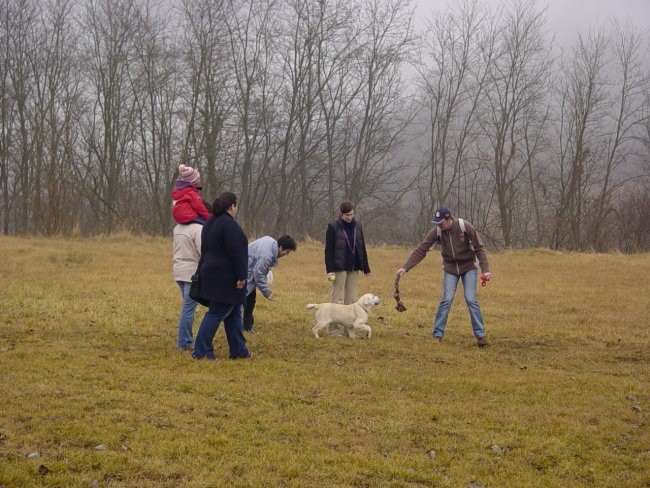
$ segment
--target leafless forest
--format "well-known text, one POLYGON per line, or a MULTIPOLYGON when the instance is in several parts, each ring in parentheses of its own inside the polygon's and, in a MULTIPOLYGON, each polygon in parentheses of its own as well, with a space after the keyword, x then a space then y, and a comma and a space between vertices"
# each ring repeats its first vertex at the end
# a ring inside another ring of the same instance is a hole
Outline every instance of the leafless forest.
POLYGON ((0 10, 0 223, 4 234, 89 235, 127 230, 138 234, 171 235, 170 191, 180 162, 201 170, 204 198, 210 202, 220 191, 234 191, 240 198, 239 219, 249 236, 284 233, 321 238, 341 199, 355 202, 369 242, 414 244, 428 228, 432 212, 441 204, 475 224, 492 248, 546 246, 556 249, 650 251, 650 34, 618 21, 580 32, 574 45, 559 47, 540 1, 514 0, 489 9, 479 1, 462 1, 427 19, 416 19, 406 0, 183 0, 158 4, 136 0, 2 0, 0 10))

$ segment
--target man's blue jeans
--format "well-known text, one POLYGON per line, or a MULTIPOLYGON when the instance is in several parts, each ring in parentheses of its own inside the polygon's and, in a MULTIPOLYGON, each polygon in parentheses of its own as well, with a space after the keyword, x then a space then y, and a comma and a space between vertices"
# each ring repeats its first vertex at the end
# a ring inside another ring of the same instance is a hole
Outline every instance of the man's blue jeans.
POLYGON ((477 286, 478 270, 474 268, 459 276, 445 272, 443 272, 443 295, 438 307, 434 323, 433 337, 443 338, 447 321, 449 313, 455 294, 459 280, 462 280, 463 284, 464 297, 470 314, 472 328, 476 338, 482 337, 486 335, 481 311, 477 297, 477 286))
POLYGON ((249 355, 243 331, 242 305, 222 304, 211 301, 207 312, 206 312, 197 332, 193 356, 198 359, 206 358, 209 359, 216 359, 213 344, 213 340, 220 324, 223 320, 227 339, 229 346, 229 355, 230 359, 245 358, 249 355))
POLYGON ((177 347, 180 349, 191 349, 193 346, 193 334, 192 330, 197 303, 193 299, 189 297, 190 282, 177 281, 182 297, 182 306, 178 324, 177 347))

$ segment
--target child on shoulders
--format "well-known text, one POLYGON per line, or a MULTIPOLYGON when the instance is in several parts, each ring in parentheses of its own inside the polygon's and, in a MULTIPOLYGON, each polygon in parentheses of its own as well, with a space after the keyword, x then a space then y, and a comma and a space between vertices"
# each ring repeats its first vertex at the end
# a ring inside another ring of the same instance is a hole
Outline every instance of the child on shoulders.
POLYGON ((205 206, 199 193, 201 189, 200 182, 200 175, 199 171, 191 167, 181 164, 179 167, 180 178, 176 180, 171 196, 172 198, 172 212, 174 220, 180 224, 188 224, 193 223, 204 224, 209 219, 210 214, 205 206))

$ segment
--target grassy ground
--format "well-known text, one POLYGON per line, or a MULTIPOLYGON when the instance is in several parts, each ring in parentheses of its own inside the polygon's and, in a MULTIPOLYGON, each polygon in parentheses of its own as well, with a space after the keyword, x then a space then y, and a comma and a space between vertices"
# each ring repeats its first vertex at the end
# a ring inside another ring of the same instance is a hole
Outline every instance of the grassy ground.
POLYGON ((0 237, 0 368, 2 383, 0 418, 0 486, 246 487, 251 486, 321 487, 650 487, 650 437, 647 424, 650 407, 650 255, 565 254, 544 250, 510 251, 490 255, 494 280, 478 292, 492 346, 478 350, 460 292, 454 305, 443 345, 432 341, 430 334, 441 283, 440 258, 436 251, 402 279, 401 292, 408 311, 396 313, 392 296, 392 276, 411 250, 397 247, 373 247, 369 251, 372 276, 362 278, 359 291, 381 295, 383 303, 371 313, 372 339, 312 338, 310 330, 313 315, 304 304, 328 300, 320 243, 300 243, 298 252, 282 259, 275 270, 274 301, 258 300, 256 335, 248 337, 253 361, 229 361, 222 328, 215 339, 220 362, 197 362, 174 348, 180 297, 170 273, 170 240, 122 237, 76 240, 0 237))

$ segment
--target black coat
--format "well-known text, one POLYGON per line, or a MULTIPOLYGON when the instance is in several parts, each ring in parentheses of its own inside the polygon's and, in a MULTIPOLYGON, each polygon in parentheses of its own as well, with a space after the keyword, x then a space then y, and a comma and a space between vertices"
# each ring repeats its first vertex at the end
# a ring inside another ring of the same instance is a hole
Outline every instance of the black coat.
POLYGON ((363 232, 360 222, 353 220, 353 226, 345 223, 340 217, 329 224, 326 232, 325 247, 325 260, 326 272, 354 271, 359 270, 368 275, 370 271, 363 232), (344 228, 346 225, 350 228, 357 228, 355 233, 353 229, 351 234, 356 237, 356 243, 351 240, 349 236, 346 239, 346 234, 344 228), (351 247, 356 250, 353 254, 351 247))
POLYGON ((235 287, 238 280, 246 280, 248 272, 248 240, 240 226, 230 214, 226 213, 218 216, 213 216, 204 226, 202 233, 202 239, 201 248, 202 260, 199 272, 201 283, 201 296, 216 303, 231 304, 244 304, 246 296, 246 285, 240 290, 235 287))

